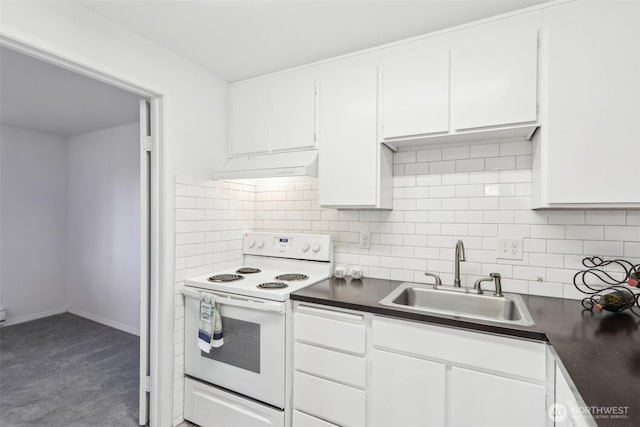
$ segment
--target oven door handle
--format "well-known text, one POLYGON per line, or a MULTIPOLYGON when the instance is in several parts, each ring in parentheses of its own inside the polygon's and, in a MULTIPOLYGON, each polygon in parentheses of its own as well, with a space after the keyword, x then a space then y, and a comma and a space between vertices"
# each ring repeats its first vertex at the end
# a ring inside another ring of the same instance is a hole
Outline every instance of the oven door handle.
POLYGON ((234 296, 235 297, 228 296, 213 292, 205 291, 200 291, 188 288, 183 288, 182 293, 185 296, 195 298, 199 300, 202 294, 212 295, 216 297, 216 302, 220 304, 246 308, 254 310, 281 313, 279 314, 284 314, 287 306, 283 303, 242 298, 234 296))

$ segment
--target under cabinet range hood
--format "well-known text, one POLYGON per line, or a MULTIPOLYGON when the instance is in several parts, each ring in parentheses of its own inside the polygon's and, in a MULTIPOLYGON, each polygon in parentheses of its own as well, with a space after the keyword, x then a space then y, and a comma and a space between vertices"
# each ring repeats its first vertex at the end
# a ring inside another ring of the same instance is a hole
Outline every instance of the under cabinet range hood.
POLYGON ((275 153, 237 157, 233 157, 228 160, 222 169, 214 172, 214 180, 220 180, 253 179, 260 178, 288 177, 297 176, 318 177, 318 150, 306 150, 302 151, 275 153))

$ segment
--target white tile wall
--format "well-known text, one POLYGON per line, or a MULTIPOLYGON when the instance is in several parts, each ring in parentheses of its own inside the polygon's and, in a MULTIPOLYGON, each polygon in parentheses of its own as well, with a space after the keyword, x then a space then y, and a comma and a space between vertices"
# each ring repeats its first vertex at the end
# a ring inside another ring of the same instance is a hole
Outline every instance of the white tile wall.
POLYGON ((176 421, 181 421, 183 360, 182 355, 182 298, 178 297, 184 278, 218 269, 239 262, 242 229, 305 233, 328 233, 334 241, 336 262, 347 266, 360 265, 368 277, 425 282, 424 270, 440 274, 444 283, 452 283, 454 266, 454 245, 456 240, 463 239, 466 249, 467 261, 460 264, 463 286, 470 286, 478 278, 493 272, 502 273, 504 291, 569 298, 583 298, 570 284, 585 255, 624 257, 640 264, 640 210, 570 210, 530 211, 531 179, 531 143, 515 142, 441 148, 397 153, 394 157, 394 210, 383 212, 321 209, 318 204, 317 181, 299 178, 249 185, 178 180, 177 188, 176 261, 176 332, 175 411, 176 421), (496 241, 498 237, 523 237, 524 253, 522 260, 496 259, 496 241), (359 232, 371 233, 370 249, 359 248, 359 232))
POLYGON ((317 183, 292 181, 256 186, 255 225, 260 230, 330 233, 334 241, 336 263, 362 266, 366 276, 421 282, 429 281, 423 275, 425 269, 440 274, 445 284, 453 281, 453 249, 456 239, 464 240, 468 260, 461 264, 462 284, 470 287, 476 279, 492 272, 500 272, 503 276, 504 290, 557 297, 578 298, 571 280, 580 267, 580 260, 587 255, 630 258, 639 263, 640 233, 639 211, 613 210, 568 210, 530 211, 531 179, 531 145, 528 141, 430 149, 397 153, 394 158, 394 210, 389 212, 325 210, 319 208, 316 195, 317 183), (522 261, 496 258, 496 241, 498 237, 523 237, 524 253, 522 261), (359 232, 371 232, 371 248, 362 250, 359 245, 359 232), (298 216, 306 221, 290 221, 298 216))
POLYGON ((174 426, 183 422, 184 332, 184 302, 181 291, 187 278, 230 267, 239 264, 241 260, 242 233, 255 227, 254 219, 255 213, 255 187, 251 185, 244 185, 232 183, 195 180, 183 177, 176 177, 176 243, 175 254, 176 258, 175 271, 175 323, 174 402, 174 426))

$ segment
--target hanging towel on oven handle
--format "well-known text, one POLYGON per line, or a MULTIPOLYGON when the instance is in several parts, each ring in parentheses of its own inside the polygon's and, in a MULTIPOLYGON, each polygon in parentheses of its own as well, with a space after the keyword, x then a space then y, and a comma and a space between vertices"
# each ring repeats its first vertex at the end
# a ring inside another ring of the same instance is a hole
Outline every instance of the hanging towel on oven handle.
POLYGON ((208 354, 213 346, 215 348, 220 347, 224 344, 223 335, 222 322, 220 312, 220 304, 216 302, 216 297, 213 295, 202 293, 200 295, 200 323, 198 333, 198 345, 200 349, 208 354))
POLYGON ((211 342, 211 347, 215 348, 220 347, 224 344, 223 333, 223 328, 221 316, 220 311, 220 304, 216 301, 214 305, 213 328, 213 334, 211 342))
POLYGON ((198 336, 198 345, 201 350, 207 353, 210 352, 213 333, 215 302, 215 296, 203 293, 200 293, 200 308, 198 336))

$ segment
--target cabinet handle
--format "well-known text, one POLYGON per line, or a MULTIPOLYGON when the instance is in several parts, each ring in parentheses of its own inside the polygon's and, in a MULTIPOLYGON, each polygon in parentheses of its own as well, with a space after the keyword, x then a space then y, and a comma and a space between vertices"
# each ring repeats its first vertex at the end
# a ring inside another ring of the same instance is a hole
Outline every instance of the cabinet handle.
POLYGON ((317 314, 321 314, 333 317, 352 320, 358 321, 362 321, 365 317, 362 315, 354 314, 331 310, 314 307, 300 304, 298 307, 297 311, 303 313, 317 314))

